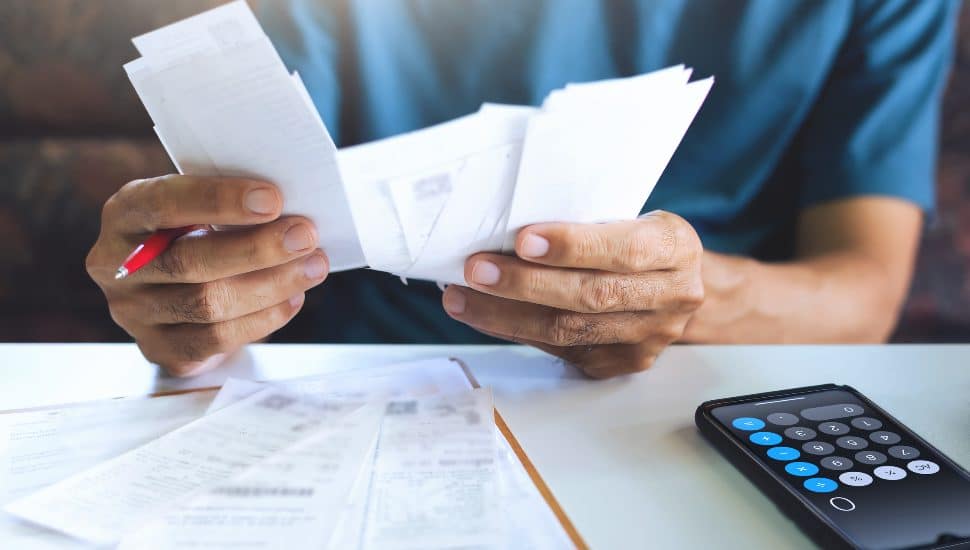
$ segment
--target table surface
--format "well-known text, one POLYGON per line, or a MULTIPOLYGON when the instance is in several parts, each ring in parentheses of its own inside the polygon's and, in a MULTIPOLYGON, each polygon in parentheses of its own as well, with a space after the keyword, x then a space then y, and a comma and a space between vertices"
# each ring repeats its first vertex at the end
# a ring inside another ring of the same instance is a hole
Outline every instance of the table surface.
POLYGON ((853 385, 963 466, 970 467, 970 346, 677 346, 666 351, 651 371, 606 381, 586 380, 572 368, 534 350, 514 346, 254 345, 243 351, 225 368, 191 379, 169 379, 142 358, 134 344, 0 344, 0 410, 216 385, 229 375, 255 379, 282 379, 342 369, 439 356, 455 356, 464 359, 482 384, 493 388, 496 405, 575 525, 593 548, 693 547, 744 548, 812 548, 811 543, 765 498, 703 440, 692 423, 695 406, 708 399, 831 382, 853 385))

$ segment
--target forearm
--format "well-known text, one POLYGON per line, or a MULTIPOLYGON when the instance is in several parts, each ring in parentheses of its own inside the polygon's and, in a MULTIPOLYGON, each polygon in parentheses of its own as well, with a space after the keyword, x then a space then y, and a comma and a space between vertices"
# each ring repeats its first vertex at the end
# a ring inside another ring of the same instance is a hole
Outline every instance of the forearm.
POLYGON ((880 263, 856 252, 836 252, 786 263, 768 264, 745 258, 705 252, 703 267, 706 300, 689 322, 683 341, 702 343, 782 343, 839 342, 852 343, 885 341, 893 329, 909 280, 896 278, 880 263))

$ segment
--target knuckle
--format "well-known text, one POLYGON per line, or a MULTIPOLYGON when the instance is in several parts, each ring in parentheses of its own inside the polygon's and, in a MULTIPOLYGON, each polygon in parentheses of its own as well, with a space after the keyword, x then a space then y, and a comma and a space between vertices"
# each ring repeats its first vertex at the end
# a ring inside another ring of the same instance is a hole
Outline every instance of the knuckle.
POLYGON ((623 290, 617 279, 603 276, 587 276, 581 285, 580 298, 580 303, 584 310, 593 313, 611 311, 621 306, 623 290))
POLYGON ((549 336, 553 345, 568 347, 582 343, 584 336, 590 331, 586 318, 580 315, 571 312, 563 311, 558 311, 553 314, 550 329, 549 336))
POLYGON ((705 299, 705 290, 703 282, 700 276, 695 275, 687 278, 678 284, 674 307, 679 310, 687 311, 691 311, 695 310, 702 305, 705 299))
POLYGON ((229 302, 228 297, 229 292, 226 284, 221 282, 211 282, 193 285, 187 299, 180 303, 176 303, 178 309, 176 317, 183 321, 199 323, 211 323, 224 319, 226 312, 226 306, 229 302))
POLYGON ((180 247, 174 247, 167 250, 156 258, 151 265, 158 271, 176 280, 182 279, 188 274, 188 270, 187 266, 188 262, 186 255, 185 249, 180 247))
POLYGON ((231 333, 228 323, 213 323, 212 324, 202 325, 200 328, 198 337, 194 339, 185 339, 194 341, 199 351, 191 358, 194 360, 203 360, 219 352, 229 349, 232 342, 231 333))
POLYGON ((127 331, 128 322, 131 318, 131 306, 126 301, 120 300, 109 300, 108 304, 109 314, 113 321, 120 327, 127 331))

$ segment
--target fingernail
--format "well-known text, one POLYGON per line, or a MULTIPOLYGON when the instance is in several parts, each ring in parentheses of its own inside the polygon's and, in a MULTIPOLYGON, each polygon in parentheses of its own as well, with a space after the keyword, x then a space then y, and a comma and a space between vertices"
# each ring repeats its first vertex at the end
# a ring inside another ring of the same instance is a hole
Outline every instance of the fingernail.
POLYGON ((271 214, 275 212, 278 200, 276 195, 273 191, 266 189, 256 189, 247 193, 244 199, 245 207, 254 213, 262 215, 271 214))
POLYGON ((321 278, 325 275, 327 267, 326 262, 321 256, 315 254, 306 260, 304 264, 304 270, 306 278, 313 280, 321 278))
POLYGON ((466 299, 463 293, 453 286, 449 286, 443 295, 443 306, 446 311, 451 314, 456 315, 462 314, 465 310, 466 306, 466 299))
POLYGON ((290 298, 289 301, 290 305, 294 308, 300 307, 303 303, 305 299, 305 293, 300 293, 290 298))
POLYGON ((284 236, 283 242, 286 249, 291 252, 297 252, 306 250, 313 246, 314 242, 313 234, 309 227, 305 224, 297 224, 287 230, 284 236))
POLYGON ((483 285, 494 285, 499 281, 500 275, 500 271, 497 265, 488 261, 480 260, 474 265, 471 276, 473 282, 483 285))
POLYGON ((529 233, 523 237, 520 252, 524 257, 539 258, 547 254, 549 250, 549 241, 541 236, 529 233))

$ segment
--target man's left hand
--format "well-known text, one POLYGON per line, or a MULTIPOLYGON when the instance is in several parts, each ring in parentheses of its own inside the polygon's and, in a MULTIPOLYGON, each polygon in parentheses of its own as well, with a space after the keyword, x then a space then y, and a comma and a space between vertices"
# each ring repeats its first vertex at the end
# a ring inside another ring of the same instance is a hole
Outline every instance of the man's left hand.
POLYGON ((597 224, 544 223, 526 227, 518 234, 515 247, 517 257, 488 253, 479 253, 466 260, 464 277, 471 288, 449 285, 443 296, 444 309, 453 317, 488 335, 536 347, 567 360, 592 377, 604 378, 648 369, 664 348, 681 337, 690 317, 703 301, 704 289, 701 277, 702 245, 694 229, 681 217, 659 210, 632 221, 597 224))

